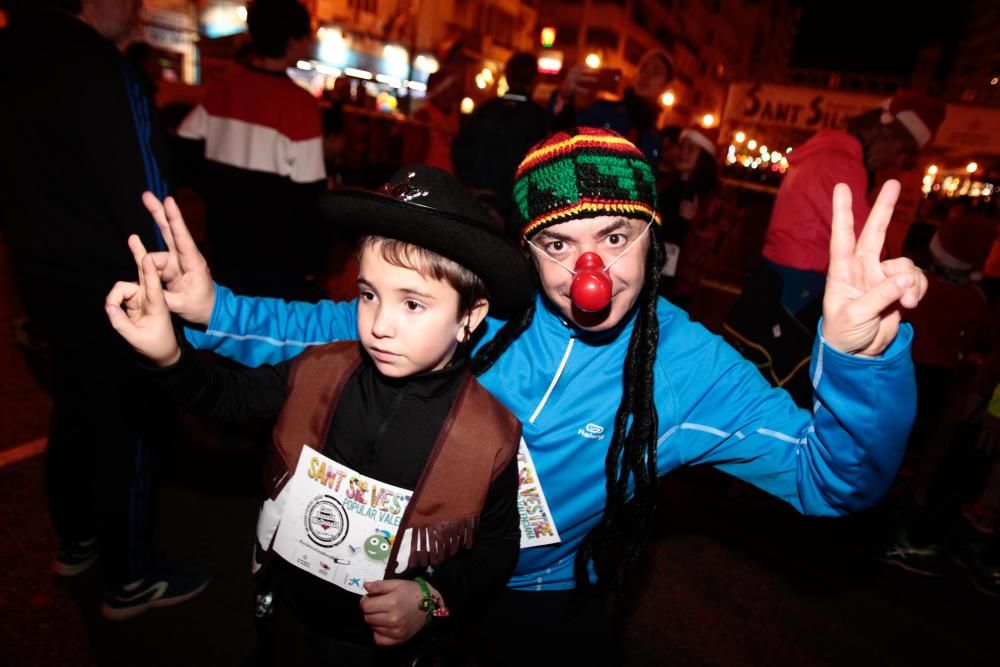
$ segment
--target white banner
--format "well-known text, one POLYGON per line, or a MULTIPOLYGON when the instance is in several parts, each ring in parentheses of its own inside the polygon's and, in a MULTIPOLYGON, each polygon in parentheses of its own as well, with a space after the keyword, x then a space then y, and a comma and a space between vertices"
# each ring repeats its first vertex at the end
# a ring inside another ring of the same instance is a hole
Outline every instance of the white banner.
MULTIPOLYGON (((739 82, 730 85, 723 117, 726 132, 732 132, 749 126, 790 128, 814 132, 821 129, 842 127, 846 120, 878 106, 889 95, 882 95, 748 82, 739 82)), ((968 105, 948 104, 945 119, 932 144, 934 148, 1000 156, 1000 109, 968 105)))

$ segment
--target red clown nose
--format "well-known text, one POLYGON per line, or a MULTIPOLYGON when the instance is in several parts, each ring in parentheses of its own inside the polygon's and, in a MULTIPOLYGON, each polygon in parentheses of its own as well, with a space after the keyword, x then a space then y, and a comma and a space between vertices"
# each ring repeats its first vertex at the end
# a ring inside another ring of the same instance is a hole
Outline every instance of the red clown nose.
POLYGON ((585 312, 598 312, 604 310, 609 305, 612 294, 612 284, 605 272, 605 266, 600 256, 592 252, 586 252, 579 257, 575 266, 575 277, 571 286, 570 295, 574 306, 578 309, 585 312))

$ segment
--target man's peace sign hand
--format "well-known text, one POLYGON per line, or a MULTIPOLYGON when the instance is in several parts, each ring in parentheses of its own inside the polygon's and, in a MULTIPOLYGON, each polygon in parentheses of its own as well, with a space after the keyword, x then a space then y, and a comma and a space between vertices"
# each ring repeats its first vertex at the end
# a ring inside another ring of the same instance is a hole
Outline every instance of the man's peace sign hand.
POLYGON ((827 343, 841 352, 863 356, 876 356, 882 353, 896 337, 901 319, 901 308, 915 308, 927 290, 927 277, 907 258, 898 258, 880 261, 885 236, 900 189, 899 181, 888 180, 882 188, 859 238, 855 240, 852 207, 852 194, 848 186, 842 183, 835 186, 833 197, 833 216, 830 247, 830 261, 824 298, 822 334, 827 343))

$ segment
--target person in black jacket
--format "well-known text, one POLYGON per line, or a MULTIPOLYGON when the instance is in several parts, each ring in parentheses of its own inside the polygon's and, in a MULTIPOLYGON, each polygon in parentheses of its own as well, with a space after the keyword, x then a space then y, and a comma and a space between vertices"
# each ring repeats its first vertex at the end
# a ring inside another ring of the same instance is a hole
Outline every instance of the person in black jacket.
POLYGON ((198 594, 208 584, 206 579, 176 573, 169 575, 152 562, 152 517, 151 448, 169 433, 173 418, 152 397, 138 373, 131 350, 109 328, 101 310, 108 283, 130 276, 134 266, 123 242, 134 233, 151 247, 164 247, 156 227, 140 200, 145 189, 164 197, 169 193, 163 136, 140 77, 118 50, 137 23, 138 0, 34 0, 7 2, 7 25, 0 30, 0 88, 5 92, 0 111, 0 208, 16 286, 32 324, 50 342, 53 407, 46 456, 46 477, 49 506, 59 543, 55 574, 72 577, 88 569, 100 555, 107 593, 101 613, 114 620, 129 618, 149 608, 179 603, 198 594), (108 405, 121 408, 109 416, 108 405))
MULTIPOLYGON (((517 52, 509 59, 505 67, 505 74, 509 88, 507 93, 482 105, 468 118, 452 144, 452 160, 456 175, 468 187, 473 189, 480 201, 489 204, 506 224, 512 210, 514 176, 518 165, 530 148, 548 134, 548 114, 530 98, 537 79, 536 58, 529 53, 517 52)), ((515 238, 518 230, 512 227, 508 229, 515 238)))

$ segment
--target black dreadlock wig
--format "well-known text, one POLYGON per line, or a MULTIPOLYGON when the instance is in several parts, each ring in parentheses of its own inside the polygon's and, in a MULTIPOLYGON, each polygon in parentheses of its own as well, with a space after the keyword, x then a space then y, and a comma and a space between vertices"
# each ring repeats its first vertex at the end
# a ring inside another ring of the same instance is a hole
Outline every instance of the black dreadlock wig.
MULTIPOLYGON (((654 400, 653 374, 659 337, 659 324, 657 314, 657 295, 664 254, 658 226, 650 226, 650 248, 647 253, 645 282, 635 305, 636 319, 624 363, 622 399, 616 414, 613 435, 605 460, 607 502, 602 520, 581 544, 575 565, 575 576, 579 587, 589 586, 588 563, 594 558, 599 578, 611 584, 619 602, 624 601, 626 576, 630 568, 635 564, 648 541, 656 506, 658 417, 654 400), (634 487, 629 495, 630 480, 634 487)), ((534 302, 526 311, 510 319, 491 341, 480 350, 471 362, 472 372, 477 375, 485 373, 531 323, 534 315, 534 302)))

